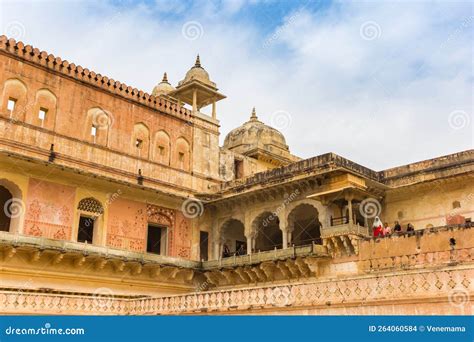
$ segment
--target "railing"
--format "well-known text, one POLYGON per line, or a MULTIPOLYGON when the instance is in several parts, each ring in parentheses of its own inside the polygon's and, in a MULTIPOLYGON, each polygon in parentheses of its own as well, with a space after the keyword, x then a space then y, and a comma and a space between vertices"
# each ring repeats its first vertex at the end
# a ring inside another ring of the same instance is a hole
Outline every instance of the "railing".
POLYGON ((346 224, 334 225, 335 226, 328 227, 321 229, 321 237, 324 238, 341 235, 350 234, 355 234, 370 237, 369 228, 357 224, 351 223, 346 224))
POLYGON ((419 305, 425 301, 437 303, 430 310, 436 307, 437 312, 448 309, 455 314, 468 314, 467 308, 471 306, 474 294, 466 279, 470 279, 472 268, 460 267, 448 270, 440 268, 407 270, 399 273, 372 274, 355 277, 342 278, 335 281, 331 279, 319 279, 303 282, 284 284, 270 284, 229 289, 160 296, 128 296, 108 295, 100 296, 90 293, 48 293, 18 289, 0 289, 0 314, 81 315, 85 314, 102 315, 135 315, 196 314, 213 312, 250 314, 254 310, 270 309, 282 313, 285 307, 320 309, 322 314, 326 314, 334 306, 336 315, 341 306, 349 303, 354 307, 362 308, 375 306, 393 310, 393 301, 401 301, 419 305), (451 300, 453 288, 466 296, 465 305, 452 305, 451 300), (435 287, 429 279, 438 279, 435 287), (394 300, 387 303, 387 298, 394 300), (384 287, 379 284, 389 284, 384 287), (429 291, 424 290, 427 286, 429 291))
POLYGON ((246 187, 267 181, 281 179, 298 174, 319 168, 326 168, 331 165, 338 167, 342 167, 360 174, 372 180, 379 181, 380 179, 379 173, 361 165, 353 162, 338 155, 333 153, 329 153, 299 161, 286 166, 284 166, 270 170, 257 173, 252 176, 242 179, 234 180, 222 183, 220 190, 225 191, 231 188, 242 186, 246 187))
POLYGON ((126 261, 133 261, 143 263, 154 263, 158 264, 196 269, 200 268, 201 263, 197 261, 193 261, 184 259, 141 252, 133 252, 126 250, 113 248, 106 246, 99 246, 91 244, 82 243, 38 237, 10 233, 0 231, 0 245, 8 245, 18 247, 23 246, 37 248, 42 250, 47 249, 63 253, 67 252, 109 258, 117 258, 126 261))
POLYGON ((223 192, 233 188, 247 187, 264 182, 277 180, 295 176, 295 175, 314 170, 328 168, 328 166, 340 167, 359 174, 365 177, 378 182, 385 183, 393 178, 402 177, 413 173, 413 166, 416 167, 415 173, 427 169, 426 163, 431 162, 438 167, 449 166, 452 162, 466 164, 472 163, 473 157, 473 151, 467 151, 444 157, 437 158, 387 170, 378 172, 351 161, 336 154, 332 153, 328 153, 318 156, 306 159, 284 166, 270 170, 257 173, 249 177, 241 179, 225 182, 220 185, 220 190, 223 192))
POLYGON ((226 267, 248 265, 269 261, 306 256, 311 256, 311 255, 324 257, 328 256, 326 248, 324 246, 315 244, 290 247, 285 249, 278 249, 255 253, 250 255, 234 256, 217 260, 204 261, 202 264, 203 269, 210 269, 220 267, 226 267))
POLYGON ((333 226, 345 224, 348 224, 349 222, 349 216, 333 217, 331 215, 330 220, 330 225, 333 226))

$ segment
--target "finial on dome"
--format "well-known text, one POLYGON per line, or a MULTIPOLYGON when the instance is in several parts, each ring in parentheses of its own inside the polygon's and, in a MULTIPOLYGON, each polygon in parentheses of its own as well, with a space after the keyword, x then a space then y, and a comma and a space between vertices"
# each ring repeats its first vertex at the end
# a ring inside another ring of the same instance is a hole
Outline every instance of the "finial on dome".
POLYGON ((256 114, 256 110, 255 107, 253 107, 252 112, 250 119, 251 121, 255 121, 259 119, 258 118, 256 114))
POLYGON ((170 84, 168 80, 167 74, 165 71, 164 74, 161 82, 160 82, 153 88, 152 95, 155 96, 165 95, 176 89, 170 84))
POLYGON ((201 67, 200 57, 198 53, 195 64, 194 66, 197 67, 201 67))

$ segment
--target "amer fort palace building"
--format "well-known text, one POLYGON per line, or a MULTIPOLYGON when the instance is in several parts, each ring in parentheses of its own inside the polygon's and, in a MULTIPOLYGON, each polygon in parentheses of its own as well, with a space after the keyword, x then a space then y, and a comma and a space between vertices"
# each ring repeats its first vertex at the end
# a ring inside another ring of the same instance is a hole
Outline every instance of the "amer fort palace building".
POLYGON ((226 136, 223 146, 219 146, 219 124, 216 103, 224 98, 198 59, 175 87, 165 77, 149 94, 18 41, 0 36, 0 314, 184 315, 189 314, 334 314, 379 315, 442 314, 471 315, 474 296, 474 166, 474 150, 470 150, 384 170, 372 170, 331 152, 304 160, 292 154, 282 133, 260 121, 255 110, 249 110, 249 120, 226 136), (393 227, 397 220, 403 230, 384 237, 374 237, 372 228, 376 215, 393 227), (200 110, 208 107, 209 116, 200 110), (406 231, 410 223, 415 231, 406 231))

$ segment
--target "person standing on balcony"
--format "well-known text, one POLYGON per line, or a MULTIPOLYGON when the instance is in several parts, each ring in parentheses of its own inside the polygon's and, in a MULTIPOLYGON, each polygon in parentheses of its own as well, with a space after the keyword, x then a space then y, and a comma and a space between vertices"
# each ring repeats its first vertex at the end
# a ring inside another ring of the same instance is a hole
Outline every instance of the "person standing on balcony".
POLYGON ((397 221, 395 221, 394 232, 398 233, 397 234, 401 233, 402 229, 400 223, 397 221))
POLYGON ((382 222, 378 216, 376 216, 373 225, 373 231, 374 237, 383 237, 384 234, 384 230, 382 222))
POLYGON ((223 258, 226 258, 231 256, 231 253, 229 248, 227 244, 224 244, 223 249, 223 258))
POLYGON ((244 249, 244 244, 240 244, 240 245, 236 253, 237 256, 241 256, 246 254, 245 247, 244 249))

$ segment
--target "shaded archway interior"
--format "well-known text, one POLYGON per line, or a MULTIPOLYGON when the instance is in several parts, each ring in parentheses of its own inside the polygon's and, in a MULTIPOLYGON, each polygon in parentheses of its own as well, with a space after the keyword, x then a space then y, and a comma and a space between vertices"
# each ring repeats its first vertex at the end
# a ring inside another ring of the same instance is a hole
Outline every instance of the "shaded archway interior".
POLYGON ((299 205, 291 211, 288 217, 289 228, 291 232, 290 244, 297 246, 307 245, 313 243, 318 244, 322 244, 321 235, 321 223, 319 220, 319 214, 316 208, 309 204, 302 204, 299 205))
POLYGON ((230 219, 224 223, 221 229, 222 252, 222 257, 227 257, 235 255, 243 255, 247 254, 247 245, 246 238, 244 232, 245 230, 244 225, 241 221, 234 219, 230 219))
POLYGON ((282 232, 279 226, 279 218, 273 213, 269 212, 265 212, 260 215, 254 220, 253 227, 255 234, 255 251, 266 251, 275 249, 281 249, 283 246, 282 232))
POLYGON ((11 209, 8 207, 11 206, 13 197, 9 190, 3 186, 0 185, 0 231, 4 231, 6 232, 10 231, 11 218, 10 217, 10 216, 6 214, 11 212, 11 209))

